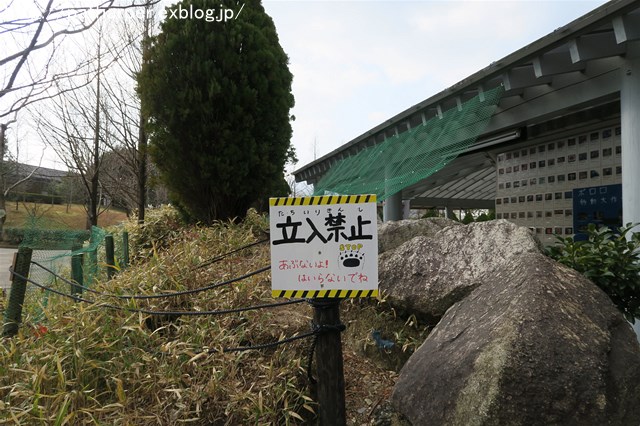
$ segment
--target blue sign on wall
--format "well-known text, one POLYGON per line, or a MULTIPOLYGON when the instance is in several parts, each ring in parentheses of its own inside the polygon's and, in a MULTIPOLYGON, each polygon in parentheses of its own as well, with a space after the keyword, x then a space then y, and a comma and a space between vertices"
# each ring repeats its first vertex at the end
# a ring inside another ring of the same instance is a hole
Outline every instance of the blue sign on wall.
POLYGON ((608 185, 573 189, 573 218, 575 234, 574 240, 578 241, 587 239, 585 232, 589 223, 593 223, 597 226, 605 225, 611 228, 617 228, 622 226, 622 184, 615 184, 613 185, 608 185))

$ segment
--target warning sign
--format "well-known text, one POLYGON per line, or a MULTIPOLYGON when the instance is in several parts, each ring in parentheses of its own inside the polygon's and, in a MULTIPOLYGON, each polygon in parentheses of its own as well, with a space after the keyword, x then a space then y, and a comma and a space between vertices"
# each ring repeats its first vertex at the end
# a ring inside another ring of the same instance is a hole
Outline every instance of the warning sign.
POLYGON ((375 297, 378 293, 378 280, 377 257, 378 253, 376 195, 358 195, 354 196, 325 196, 270 199, 270 228, 272 293, 274 297, 341 297, 375 297))

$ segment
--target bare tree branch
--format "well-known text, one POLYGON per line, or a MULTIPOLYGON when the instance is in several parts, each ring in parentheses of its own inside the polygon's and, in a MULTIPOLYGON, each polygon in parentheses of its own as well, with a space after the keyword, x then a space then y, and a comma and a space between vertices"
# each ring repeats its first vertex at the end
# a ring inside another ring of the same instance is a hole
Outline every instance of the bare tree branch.
MULTIPOLYGON (((129 0, 125 3, 116 3, 116 0, 105 0, 93 7, 85 6, 62 8, 57 9, 53 7, 54 0, 48 0, 37 18, 19 18, 0 23, 1 34, 30 32, 29 41, 26 47, 4 57, 0 57, 0 69, 7 77, 0 90, 0 99, 11 93, 22 92, 17 99, 13 100, 8 108, 0 111, 0 119, 14 113, 29 105, 59 94, 50 92, 57 82, 81 76, 86 64, 82 63, 65 71, 50 75, 50 66, 56 50, 55 40, 86 31, 94 26, 108 11, 147 7, 151 4, 157 4, 160 0, 129 0), (16 85, 18 78, 23 72, 30 57, 34 52, 52 47, 49 58, 34 76, 30 71, 28 82, 16 85), (67 24, 65 28, 52 29, 51 23, 67 24), (81 19, 90 12, 96 12, 95 16, 88 20, 81 19), (44 28, 51 28, 51 33, 45 37, 44 28)), ((2 10, 7 11, 13 2, 2 10)))
POLYGON ((34 50, 38 49, 37 42, 41 32, 46 22, 46 19, 49 14, 53 0, 49 0, 35 33, 28 47, 21 52, 11 56, 4 60, 0 60, 0 67, 6 63, 14 60, 20 58, 9 79, 9 80, 4 89, 0 90, 0 97, 7 93, 9 89, 11 89, 20 70, 26 61, 30 53, 34 50))
POLYGON ((32 178, 36 171, 40 169, 42 161, 44 157, 44 151, 43 151, 40 158, 39 163, 39 165, 32 170, 27 176, 20 179, 13 184, 10 185, 4 190, 3 195, 6 198, 9 193, 15 188, 19 185, 27 181, 32 178))

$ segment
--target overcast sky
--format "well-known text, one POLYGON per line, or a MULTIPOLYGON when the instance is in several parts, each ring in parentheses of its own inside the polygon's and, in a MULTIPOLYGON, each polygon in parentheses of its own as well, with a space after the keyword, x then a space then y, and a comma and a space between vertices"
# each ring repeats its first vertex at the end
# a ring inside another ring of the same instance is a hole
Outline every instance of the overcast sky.
POLYGON ((296 169, 328 153, 402 111, 443 90, 479 70, 600 6, 604 1, 310 1, 265 0, 264 5, 267 13, 273 18, 283 47, 290 58, 290 68, 294 76, 293 89, 296 102, 293 140, 299 159, 296 169))
MULTIPOLYGON (((328 153, 402 111, 443 90, 479 70, 594 9, 606 2, 579 0, 532 1, 309 1, 263 0, 266 11, 273 18, 283 47, 290 59, 290 68, 294 76, 293 88, 296 104, 292 112, 295 116, 293 140, 299 160, 293 171, 328 153)), ((42 148, 37 145, 22 148, 22 160, 37 165, 42 148)), ((48 149, 42 166, 62 168, 48 149)))

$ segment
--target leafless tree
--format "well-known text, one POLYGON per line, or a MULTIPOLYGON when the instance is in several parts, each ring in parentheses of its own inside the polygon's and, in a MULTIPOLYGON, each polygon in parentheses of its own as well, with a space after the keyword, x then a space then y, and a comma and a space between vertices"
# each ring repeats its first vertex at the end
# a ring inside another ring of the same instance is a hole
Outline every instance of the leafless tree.
MULTIPOLYGON (((9 4, 0 9, 0 36, 1 44, 9 49, 6 54, 0 56, 0 99, 2 103, 0 109, 0 120, 14 116, 18 111, 30 104, 62 94, 59 89, 62 81, 84 77, 93 74, 90 61, 82 58, 74 63, 54 63, 54 59, 61 48, 62 41, 67 37, 84 32, 93 27, 111 10, 122 10, 143 7, 158 3, 158 0, 98 0, 87 6, 87 1, 79 2, 79 5, 61 5, 66 2, 52 0, 40 1, 10 0, 9 4), (31 16, 20 16, 23 10, 33 10, 31 16)), ((65 91, 74 90, 77 85, 66 85, 65 91)), ((90 84, 91 80, 84 79, 84 84, 90 84)))
MULTIPOLYGON (((136 78, 142 66, 150 40, 151 33, 155 25, 156 14, 153 5, 133 10, 128 19, 120 20, 118 29, 119 39, 127 41, 127 49, 115 55, 118 59, 114 67, 123 78, 115 79, 106 79, 103 86, 105 96, 111 108, 104 112, 114 131, 111 140, 109 159, 104 166, 103 179, 104 187, 111 193, 114 199, 120 199, 128 211, 137 208, 138 222, 143 223, 149 189, 149 173, 155 169, 147 159, 147 136, 145 130, 145 121, 139 99, 135 91, 136 78)), ((108 44, 108 49, 113 50, 108 44)))
POLYGON ((30 179, 38 169, 37 167, 33 168, 28 174, 21 175, 18 165, 17 160, 12 158, 7 149, 7 133, 8 125, 13 123, 0 123, 0 240, 3 240, 3 229, 7 214, 6 207, 6 199, 9 193, 16 187, 30 179), (11 175, 12 181, 8 180, 11 175))
POLYGON ((39 132, 46 142, 65 163, 69 170, 78 174, 85 189, 87 197, 87 228, 97 225, 99 212, 102 200, 100 182, 101 162, 110 132, 104 118, 105 102, 102 94, 103 64, 106 58, 102 51, 102 30, 97 33, 94 76, 87 76, 94 83, 64 93, 66 94, 50 99, 47 103, 47 109, 41 109, 36 116, 39 132))
MULTIPOLYGON (((100 72, 95 73, 94 56, 71 60, 72 55, 64 55, 63 43, 72 36, 83 33, 97 25, 112 10, 130 10, 157 4, 160 0, 76 0, 9 0, 8 4, 0 6, 0 44, 6 49, 0 55, 0 160, 4 165, 6 150, 6 133, 9 125, 16 121, 18 113, 24 108, 37 102, 56 98, 91 85, 97 80, 96 89, 100 91, 100 72), (54 60, 64 56, 64 61, 54 60)), ((97 175, 99 157, 96 148, 93 163, 96 175, 90 183, 95 195, 99 185, 97 175)), ((90 203, 89 222, 97 221, 96 203, 90 203)), ((99 118, 95 119, 94 141, 97 145, 100 138, 99 118)), ((4 185, 0 195, 0 209, 4 208, 7 191, 4 185)), ((100 97, 98 92, 95 110, 96 117, 100 115, 100 97)), ((0 219, 0 231, 5 218, 0 219)))

